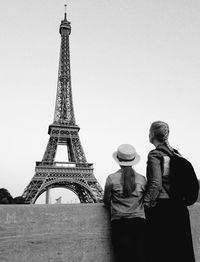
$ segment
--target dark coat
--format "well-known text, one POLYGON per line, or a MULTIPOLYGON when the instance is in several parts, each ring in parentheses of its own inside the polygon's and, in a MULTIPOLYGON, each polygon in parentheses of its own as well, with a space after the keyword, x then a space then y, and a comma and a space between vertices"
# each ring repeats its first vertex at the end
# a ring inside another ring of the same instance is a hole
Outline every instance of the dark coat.
MULTIPOLYGON (((148 156, 147 169, 147 191, 144 200, 147 204, 146 210, 147 226, 146 238, 145 243, 146 249, 147 261, 152 262, 175 262, 179 261, 184 262, 195 262, 190 223, 189 213, 186 205, 179 201, 175 201, 169 198, 163 199, 159 198, 159 195, 162 190, 163 185, 162 172, 162 166, 164 153, 155 149, 150 152, 148 156)), ((164 183, 169 183, 165 181, 164 183)))

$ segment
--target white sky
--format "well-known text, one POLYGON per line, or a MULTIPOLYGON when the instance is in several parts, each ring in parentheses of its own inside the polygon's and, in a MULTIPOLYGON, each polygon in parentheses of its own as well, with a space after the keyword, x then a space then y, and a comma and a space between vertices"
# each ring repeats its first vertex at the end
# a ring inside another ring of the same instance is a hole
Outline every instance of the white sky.
MULTIPOLYGON (((170 126, 170 141, 172 146, 176 148, 193 163, 198 176, 200 178, 200 166, 199 155, 200 141, 199 137, 200 131, 199 115, 200 111, 200 0, 74 0, 68 2, 67 15, 72 27, 70 39, 72 85, 76 123, 81 128, 79 133, 82 145, 88 162, 94 163, 94 174, 103 188, 107 174, 114 172, 118 167, 112 158, 112 154, 121 143, 129 143, 134 145, 141 156, 141 162, 136 166, 136 170, 145 175, 147 153, 154 147, 148 142, 148 132, 151 121, 160 120, 168 122, 170 126)), ((59 26, 64 14, 64 7, 65 1, 45 0, 10 0, 0 2, 0 109, 1 115, 0 186, 8 189, 13 196, 21 195, 33 176, 36 161, 41 161, 49 138, 48 127, 53 121, 57 84, 57 78, 60 44, 59 26)))

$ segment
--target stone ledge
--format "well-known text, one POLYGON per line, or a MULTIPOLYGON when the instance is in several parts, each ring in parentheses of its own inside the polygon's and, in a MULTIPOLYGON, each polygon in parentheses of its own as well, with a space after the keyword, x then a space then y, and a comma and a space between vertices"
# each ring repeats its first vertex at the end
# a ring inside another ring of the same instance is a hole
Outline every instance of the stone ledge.
MULTIPOLYGON (((0 208, 0 261, 5 262, 94 262, 113 262, 112 251, 110 243, 110 236, 109 217, 108 213, 102 204, 61 204, 59 205, 1 205, 0 208)), ((196 262, 200 262, 200 204, 196 203, 194 206, 190 207, 190 211, 194 245, 196 257, 196 262)))

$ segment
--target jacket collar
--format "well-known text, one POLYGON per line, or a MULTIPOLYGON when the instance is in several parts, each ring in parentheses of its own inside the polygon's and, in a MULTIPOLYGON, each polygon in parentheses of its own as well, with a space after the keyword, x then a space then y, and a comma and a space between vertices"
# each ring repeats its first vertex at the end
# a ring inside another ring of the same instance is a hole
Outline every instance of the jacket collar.
POLYGON ((168 148, 165 144, 160 144, 155 148, 159 150, 160 149, 164 151, 168 154, 172 156, 175 154, 173 153, 179 152, 177 150, 173 149, 173 151, 168 148))

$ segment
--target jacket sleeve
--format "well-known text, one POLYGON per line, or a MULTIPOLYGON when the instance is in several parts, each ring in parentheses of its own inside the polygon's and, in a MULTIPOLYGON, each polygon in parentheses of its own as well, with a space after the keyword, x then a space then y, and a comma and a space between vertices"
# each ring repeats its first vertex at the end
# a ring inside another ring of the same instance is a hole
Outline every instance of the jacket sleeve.
POLYGON ((108 176, 106 180, 105 186, 104 189, 104 193, 103 200, 104 204, 106 207, 110 207, 111 201, 111 196, 112 182, 109 176, 108 176))
POLYGON ((144 204, 147 206, 153 206, 155 205, 155 201, 158 196, 160 191, 162 187, 162 174, 161 165, 162 155, 157 152, 154 150, 153 150, 149 153, 148 157, 147 166, 147 174, 146 172, 147 181, 146 192, 144 198, 144 204))

